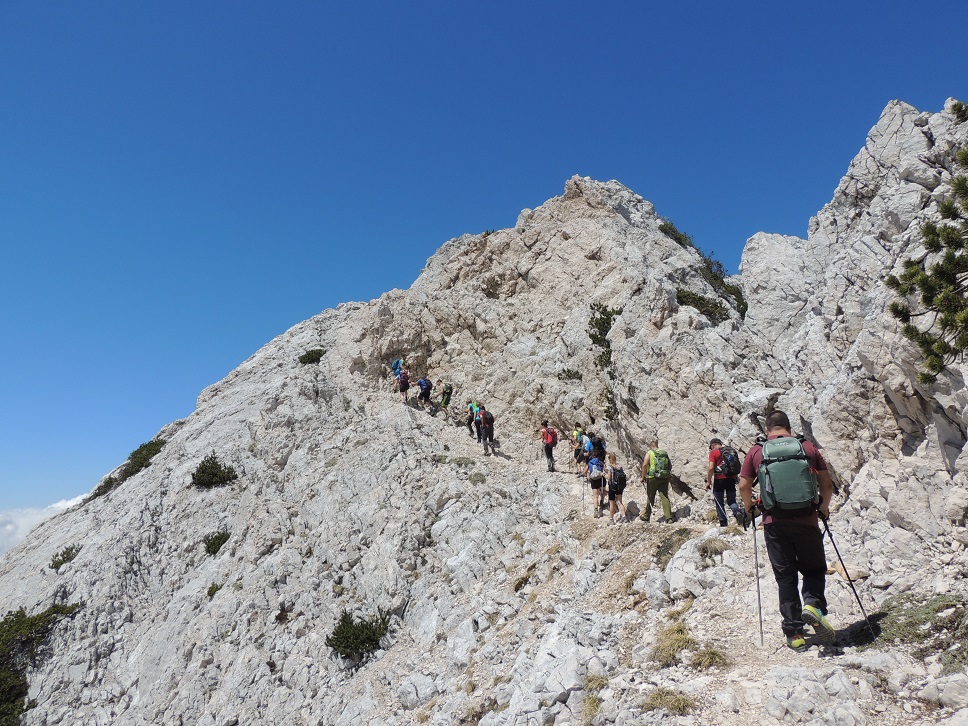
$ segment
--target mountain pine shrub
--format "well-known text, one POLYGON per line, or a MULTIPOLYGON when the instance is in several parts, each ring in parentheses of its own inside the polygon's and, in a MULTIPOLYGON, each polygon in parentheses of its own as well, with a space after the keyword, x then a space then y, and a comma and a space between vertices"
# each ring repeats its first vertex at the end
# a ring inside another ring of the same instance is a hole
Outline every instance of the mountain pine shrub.
POLYGON ((234 468, 221 462, 214 451, 201 461, 192 476, 192 486, 208 488, 226 485, 236 480, 238 475, 234 468))
MULTIPOLYGON (((925 252, 917 258, 904 260, 902 274, 888 276, 884 282, 901 298, 889 304, 889 311, 902 324, 901 333, 919 347, 922 357, 922 371, 917 375, 920 382, 930 385, 954 361, 963 359, 968 346, 968 224, 968 176, 961 174, 953 178, 951 185, 952 195, 939 203, 940 223, 928 222, 921 227, 921 236, 925 252), (923 319, 916 325, 915 319, 923 319)), ((968 167, 968 148, 963 148, 956 155, 958 166, 968 167)))
POLYGON ((149 466, 152 458, 159 453, 166 443, 165 439, 155 439, 142 444, 136 449, 130 453, 128 459, 115 475, 106 477, 85 501, 89 502, 108 493, 128 479, 149 466))
POLYGON ((69 605, 55 605, 36 615, 28 616, 23 608, 16 611, 9 611, 0 622, 0 726, 19 726, 22 715, 35 705, 27 700, 28 693, 27 670, 36 667, 42 659, 51 632, 58 621, 73 614, 80 608, 79 604, 69 605))
POLYGON ((216 555, 221 548, 230 537, 230 533, 227 531, 221 531, 219 532, 210 534, 205 536, 203 540, 206 552, 210 555, 216 555))
POLYGON ((52 559, 50 564, 50 568, 55 571, 63 565, 72 561, 81 550, 81 546, 75 545, 70 545, 55 555, 52 559))
POLYGON ((380 641, 389 631, 390 613, 380 609, 377 615, 370 618, 363 618, 356 620, 348 611, 344 609, 333 631, 326 639, 326 645, 334 650, 342 657, 356 664, 360 664, 364 658, 380 647, 380 641))
POLYGON ((728 318, 728 313, 725 306, 721 301, 711 299, 701 295, 682 288, 678 288, 676 296, 677 303, 681 306, 689 306, 694 308, 709 319, 715 326, 728 318))
POLYGON ((734 307, 743 319, 748 309, 748 305, 740 287, 726 281, 726 272, 722 263, 709 254, 696 247, 692 237, 678 230, 672 222, 666 221, 660 225, 659 230, 685 248, 693 248, 698 252, 703 264, 699 271, 701 275, 706 281, 718 294, 732 299, 734 307))
POLYGON ((319 362, 325 353, 325 349, 311 349, 299 356, 298 360, 300 364, 314 364, 319 362))

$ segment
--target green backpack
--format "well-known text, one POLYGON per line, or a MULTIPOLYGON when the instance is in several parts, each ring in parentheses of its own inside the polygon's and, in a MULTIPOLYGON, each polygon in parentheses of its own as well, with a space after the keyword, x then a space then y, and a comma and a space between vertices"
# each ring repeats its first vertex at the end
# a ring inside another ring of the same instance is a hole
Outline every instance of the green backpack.
POLYGON ((657 449, 659 450, 650 450, 651 456, 648 477, 650 479, 662 479, 669 478, 671 474, 671 462, 666 450, 657 449))
POLYGON ((762 442, 762 458, 758 472, 762 501, 765 509, 781 516, 802 516, 812 511, 819 502, 817 480, 803 447, 801 439, 793 437, 781 437, 762 442))

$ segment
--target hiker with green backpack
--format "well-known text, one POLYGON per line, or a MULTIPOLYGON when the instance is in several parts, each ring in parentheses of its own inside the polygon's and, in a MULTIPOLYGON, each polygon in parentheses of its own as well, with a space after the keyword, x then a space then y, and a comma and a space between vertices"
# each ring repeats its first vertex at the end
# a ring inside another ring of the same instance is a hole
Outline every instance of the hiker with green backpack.
POLYGON ((658 442, 653 442, 643 460, 641 471, 641 481, 646 487, 647 501, 645 509, 640 518, 647 523, 650 519, 657 494, 663 510, 664 521, 670 524, 673 520, 671 506, 668 494, 671 471, 671 461, 666 451, 658 448, 658 442))
POLYGON ((751 448, 744 460, 740 475, 740 494, 748 516, 753 517, 757 508, 763 512, 762 522, 766 547, 777 584, 782 627, 788 647, 799 652, 809 648, 803 630, 809 624, 823 643, 836 640, 836 632, 826 618, 825 577, 827 567, 818 514, 826 520, 833 488, 826 464, 816 446, 801 437, 793 437, 789 419, 783 411, 775 410, 767 415, 765 423, 766 437, 751 448), (759 482, 761 500, 753 501, 754 480, 759 482), (802 606, 797 576, 802 575, 802 606))

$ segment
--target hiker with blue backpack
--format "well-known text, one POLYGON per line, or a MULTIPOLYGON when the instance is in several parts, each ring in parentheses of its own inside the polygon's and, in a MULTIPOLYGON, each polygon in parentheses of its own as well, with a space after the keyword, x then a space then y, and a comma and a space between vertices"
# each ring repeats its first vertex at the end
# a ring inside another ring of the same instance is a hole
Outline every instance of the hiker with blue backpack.
POLYGON ((671 461, 666 451, 658 448, 658 442, 653 442, 643 460, 641 471, 641 481, 646 487, 647 504, 644 511, 639 517, 647 523, 651 517, 656 497, 658 497, 663 510, 663 521, 667 523, 673 522, 670 499, 668 495, 671 472, 671 461))
POLYGON ((429 404, 431 403, 430 396, 433 389, 433 384, 426 376, 422 376, 417 380, 416 384, 420 391, 416 399, 417 405, 423 408, 424 403, 429 404))
POLYGON ((593 517, 597 518, 600 517, 605 505, 605 483, 604 462, 600 459, 593 456, 587 462, 588 481, 592 491, 593 513, 593 517))
POLYGON ((762 513, 764 539, 778 589, 782 628, 788 647, 798 652, 809 648, 804 631, 809 624, 822 643, 836 640, 836 632, 827 619, 827 601, 825 597, 825 577, 827 566, 818 515, 827 521, 833 488, 827 466, 817 447, 801 437, 793 437, 789 419, 783 411, 775 410, 765 417, 766 438, 752 447, 745 457, 740 474, 740 494, 748 516, 754 516, 758 508, 762 513), (761 498, 753 502, 753 487, 758 480, 761 498), (798 582, 798 575, 802 575, 802 605, 798 582))
POLYGON ((712 489, 715 504, 720 527, 725 527, 729 524, 726 512, 727 505, 740 527, 745 525, 745 518, 736 500, 737 477, 741 470, 742 464, 736 449, 725 445, 721 439, 713 438, 709 444, 709 452, 706 482, 706 490, 712 489))

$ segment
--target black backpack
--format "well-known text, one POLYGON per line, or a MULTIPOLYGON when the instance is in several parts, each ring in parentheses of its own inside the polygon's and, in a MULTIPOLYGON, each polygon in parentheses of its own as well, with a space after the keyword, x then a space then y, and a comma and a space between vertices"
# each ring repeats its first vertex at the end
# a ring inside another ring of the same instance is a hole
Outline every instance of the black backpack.
POLYGON ((494 418, 493 414, 489 411, 485 410, 481 415, 483 425, 489 427, 493 426, 494 422, 494 418))
POLYGON ((614 468, 612 471, 612 485, 617 489, 624 489, 627 483, 626 474, 623 468, 614 468))
POLYGON ((721 458, 720 463, 716 468, 717 472, 729 477, 735 477, 740 473, 742 466, 738 453, 734 448, 727 446, 720 447, 721 458))
POLYGON ((453 389, 452 384, 448 383, 444 385, 442 390, 443 394, 448 396, 452 394, 453 389))

